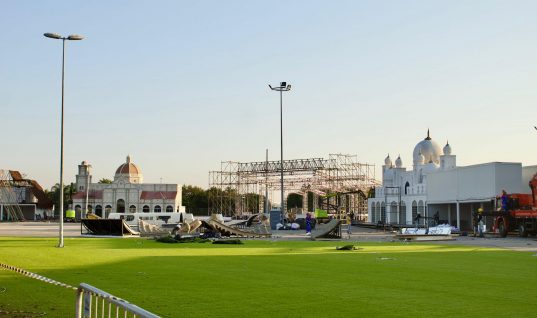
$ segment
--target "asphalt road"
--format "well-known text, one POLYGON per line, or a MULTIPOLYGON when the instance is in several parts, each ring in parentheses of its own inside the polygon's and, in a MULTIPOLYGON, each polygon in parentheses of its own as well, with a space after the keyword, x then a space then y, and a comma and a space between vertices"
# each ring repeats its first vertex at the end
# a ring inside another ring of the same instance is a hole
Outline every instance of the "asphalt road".
MULTIPOLYGON (((534 235, 527 238, 522 238, 515 236, 510 236, 506 238, 502 238, 492 235, 488 235, 484 238, 480 238, 457 236, 453 241, 442 241, 424 242, 428 244, 443 244, 487 247, 496 248, 502 248, 520 251, 528 251, 537 252, 537 239, 534 235)), ((8 237, 57 237, 59 234, 59 223, 51 222, 18 222, 14 223, 6 222, 0 222, 0 236, 8 237)), ((359 227, 354 226, 349 240, 344 232, 342 241, 363 242, 393 242, 398 241, 394 233, 359 227)), ((272 239, 293 240, 310 240, 303 230, 295 231, 274 231, 272 239)), ((81 237, 80 223, 64 223, 64 237, 81 237)))
MULTIPOLYGON (((4 236, 39 237, 54 237, 59 236, 59 223, 53 222, 0 222, 0 236, 4 236)), ((64 223, 64 237, 77 237, 81 236, 80 223, 64 223)))

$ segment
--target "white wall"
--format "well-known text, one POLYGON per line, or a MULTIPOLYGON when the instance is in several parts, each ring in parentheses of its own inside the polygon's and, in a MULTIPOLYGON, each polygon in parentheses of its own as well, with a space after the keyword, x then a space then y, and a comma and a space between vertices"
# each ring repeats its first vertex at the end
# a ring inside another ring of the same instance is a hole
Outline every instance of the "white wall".
POLYGON ((430 173, 427 177, 427 194, 428 204, 437 203, 459 201, 475 201, 491 199, 500 194, 502 189, 512 193, 517 193, 521 192, 522 176, 522 168, 520 163, 510 163, 494 162, 490 163, 462 167, 458 167, 453 170, 430 173))
POLYGON ((532 178, 537 172, 537 165, 532 165, 534 166, 527 166, 522 168, 522 193, 531 193, 531 191, 529 187, 529 182, 532 178))

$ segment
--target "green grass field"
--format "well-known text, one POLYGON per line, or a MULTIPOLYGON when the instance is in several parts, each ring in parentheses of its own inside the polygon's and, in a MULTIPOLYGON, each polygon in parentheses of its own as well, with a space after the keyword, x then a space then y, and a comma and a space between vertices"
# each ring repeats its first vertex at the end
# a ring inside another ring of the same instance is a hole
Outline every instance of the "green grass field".
MULTIPOLYGON (((453 317, 535 317, 537 313, 537 258, 531 253, 482 248, 441 245, 393 243, 354 243, 362 249, 354 251, 335 251, 336 246, 346 244, 341 242, 279 241, 245 241, 243 245, 215 245, 208 243, 166 244, 144 239, 66 239, 65 249, 54 248, 57 239, 19 238, 0 238, 0 261, 75 286, 83 281, 165 317, 453 317)), ((74 292, 5 270, 0 270, 0 311, 22 311, 45 312, 47 317, 72 317, 74 312, 74 292)))

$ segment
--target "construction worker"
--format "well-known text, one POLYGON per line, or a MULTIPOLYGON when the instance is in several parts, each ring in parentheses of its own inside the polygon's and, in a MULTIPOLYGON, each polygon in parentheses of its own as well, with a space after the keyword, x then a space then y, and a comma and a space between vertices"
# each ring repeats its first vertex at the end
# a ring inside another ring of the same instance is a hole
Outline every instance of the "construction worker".
POLYGON ((306 214, 305 224, 306 222, 306 235, 311 235, 312 225, 312 218, 310 213, 308 211, 306 214))
POLYGON ((507 194, 505 190, 502 190, 501 201, 501 207, 504 212, 508 212, 508 198, 507 194))
POLYGON ((479 235, 479 237, 484 237, 483 230, 483 223, 482 218, 483 208, 480 208, 476 211, 478 212, 474 214, 473 223, 474 235, 472 236, 477 237, 475 236, 479 235))
POLYGON ((478 211, 478 227, 479 237, 483 238, 484 236, 484 229, 483 212, 483 208, 479 208, 478 211))
POLYGON ((352 231, 352 220, 351 215, 349 212, 346 217, 347 231, 348 239, 352 238, 351 237, 352 231))

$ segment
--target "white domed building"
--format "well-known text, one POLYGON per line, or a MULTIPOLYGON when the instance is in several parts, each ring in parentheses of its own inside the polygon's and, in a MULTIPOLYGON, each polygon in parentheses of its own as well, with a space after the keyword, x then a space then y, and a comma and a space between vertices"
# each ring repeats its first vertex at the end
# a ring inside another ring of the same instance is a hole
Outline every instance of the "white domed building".
POLYGON ((439 171, 452 169, 456 167, 456 156, 451 155, 451 147, 447 143, 443 152, 439 145, 430 136, 429 130, 427 133, 427 137, 417 143, 413 150, 412 170, 407 170, 400 155, 395 159, 395 165, 393 165, 389 154, 385 159, 382 168, 382 186, 375 189, 375 197, 368 200, 369 219, 371 223, 383 222, 397 224, 412 224, 418 215, 425 217, 427 213, 427 176, 432 173, 439 171))
MULTIPOLYGON (((420 215, 419 222, 422 226, 427 222, 431 225, 435 214, 439 223, 446 223, 457 227, 463 231, 469 231, 472 227, 472 215, 479 208, 486 210, 496 209, 496 198, 504 188, 509 193, 531 193, 528 183, 531 178, 537 171, 537 166, 522 167, 522 163, 512 162, 492 162, 458 167, 449 142, 442 148, 430 137, 428 130, 426 138, 417 143, 413 150, 412 170, 405 168, 401 156, 396 159, 394 166, 389 154, 385 159, 382 169, 382 186, 375 188, 374 196, 368 199, 368 218, 370 223, 382 223, 404 225, 416 224, 418 214, 420 215)), ((493 218, 485 217, 487 228, 491 229, 493 218)))
POLYGON ((163 212, 185 212, 185 208, 182 204, 182 187, 178 184, 153 184, 143 183, 143 175, 141 169, 135 164, 131 160, 130 156, 127 156, 126 161, 120 165, 116 170, 112 183, 108 184, 92 183, 91 166, 84 160, 78 167, 78 173, 76 176, 76 185, 77 193, 73 195, 73 206, 79 217, 81 211, 85 211, 86 201, 88 205, 88 210, 102 217, 107 217, 110 213, 163 212))

